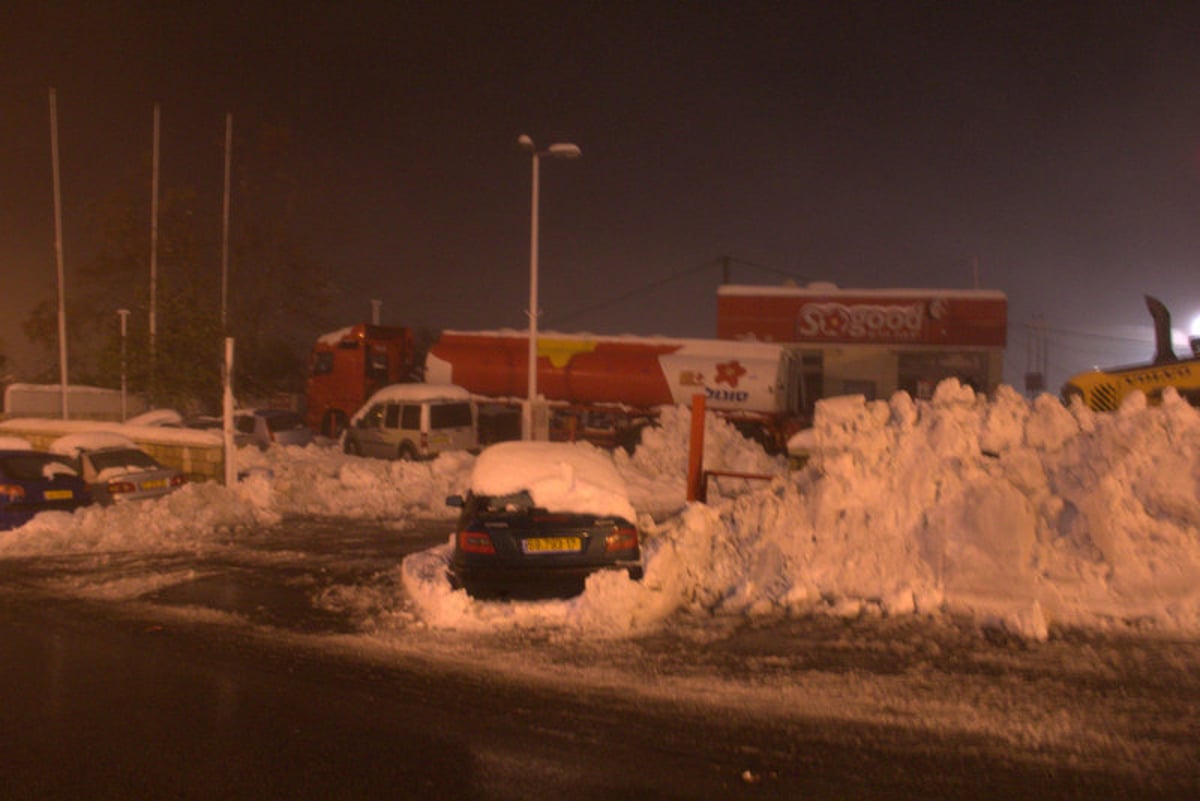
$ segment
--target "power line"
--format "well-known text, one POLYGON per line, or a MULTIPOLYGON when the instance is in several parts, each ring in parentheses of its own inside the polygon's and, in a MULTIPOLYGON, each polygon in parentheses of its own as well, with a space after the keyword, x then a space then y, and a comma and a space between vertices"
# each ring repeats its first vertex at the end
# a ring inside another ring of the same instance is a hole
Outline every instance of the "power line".
POLYGON ((628 290, 617 295, 561 314, 547 317, 547 325, 553 325, 568 321, 576 317, 605 309, 616 305, 632 297, 643 294, 710 268, 718 264, 723 268, 723 280, 727 282, 729 277, 729 265, 735 264, 761 270, 770 273, 804 282, 812 280, 806 276, 735 257, 722 256, 714 260, 708 260, 696 266, 686 268, 663 278, 628 290))
POLYGON ((711 259, 699 265, 684 269, 658 280, 631 289, 617 295, 587 306, 578 308, 562 314, 547 317, 546 325, 552 325, 566 321, 579 316, 612 307, 630 298, 661 287, 681 279, 710 268, 715 264, 711 259))
POLYGON ((1083 337, 1093 339, 1142 344, 1153 344, 1153 339, 1128 337, 1101 334, 1071 329, 1067 329, 1050 327, 1044 327, 1045 332, 1083 337))
POLYGON ((718 259, 724 269, 724 280, 729 283, 729 265, 735 264, 761 270, 776 275, 806 283, 814 280, 809 276, 802 275, 793 272, 772 267, 741 258, 724 255, 718 259))

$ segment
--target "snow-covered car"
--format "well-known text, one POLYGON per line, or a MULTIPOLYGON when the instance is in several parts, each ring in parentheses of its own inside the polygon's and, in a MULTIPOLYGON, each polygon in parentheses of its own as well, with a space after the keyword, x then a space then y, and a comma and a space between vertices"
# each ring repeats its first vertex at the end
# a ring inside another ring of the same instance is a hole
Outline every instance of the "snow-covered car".
POLYGON ((461 509, 450 566, 450 582, 476 596, 572 595, 582 592, 587 576, 599 570, 625 570, 632 580, 641 580, 643 571, 636 517, 624 482, 608 454, 586 444, 538 442, 504 442, 485 449, 476 460, 467 494, 447 497, 447 504, 461 509))
POLYGON ((0 530, 16 528, 26 523, 41 511, 71 511, 91 503, 92 499, 87 485, 65 457, 33 450, 28 442, 10 437, 0 437, 0 530))
POLYGON ((99 503, 108 504, 160 497, 176 490, 186 483, 186 478, 178 471, 163 465, 127 438, 111 432, 90 432, 67 435, 58 439, 51 445, 50 450, 69 459, 87 484, 94 500, 99 503))
POLYGON ((312 431, 307 427, 301 415, 290 410, 265 408, 261 409, 236 411, 234 415, 234 433, 235 443, 239 446, 253 445, 264 450, 273 444, 298 446, 303 447, 312 442, 314 436, 312 431))

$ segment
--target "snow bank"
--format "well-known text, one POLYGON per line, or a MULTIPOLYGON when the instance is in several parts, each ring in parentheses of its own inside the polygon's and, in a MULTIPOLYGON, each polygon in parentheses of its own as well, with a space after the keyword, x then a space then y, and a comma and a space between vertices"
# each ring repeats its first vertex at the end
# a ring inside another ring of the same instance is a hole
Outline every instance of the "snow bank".
POLYGON ((706 467, 769 476, 768 480, 713 481, 707 506, 684 502, 689 410, 669 408, 632 457, 619 450, 611 458, 625 482, 644 533, 645 579, 634 583, 621 572, 595 575, 577 599, 531 603, 480 603, 449 587, 445 576, 452 516, 443 499, 466 489, 475 459, 467 454, 445 454, 431 462, 395 462, 358 458, 318 446, 238 450, 238 469, 253 476, 234 488, 194 484, 166 498, 132 506, 43 515, 18 530, 0 533, 0 557, 39 554, 205 548, 236 541, 241 530, 294 514, 371 518, 389 529, 414 516, 446 518, 448 543, 412 557, 365 585, 336 587, 337 604, 362 607, 366 626, 382 629, 418 620, 431 627, 467 630, 550 626, 591 636, 625 636, 654 629, 678 615, 959 614, 1036 639, 1047 637, 1053 626, 1131 626, 1200 637, 1200 412, 1169 391, 1157 407, 1136 393, 1114 414, 1096 414, 1045 395, 1031 402, 1005 387, 989 400, 949 380, 925 403, 900 393, 885 402, 853 397, 821 401, 809 444, 814 456, 803 470, 791 472, 719 419, 706 420, 706 467))
MULTIPOLYGON (((1097 415, 1079 406, 1068 410, 1049 395, 1030 403, 1003 387, 992 402, 951 380, 941 385, 932 401, 918 403, 902 392, 886 402, 844 397, 820 403, 814 433, 818 456, 807 469, 709 506, 692 506, 652 531, 645 549, 646 577, 641 584, 598 575, 578 599, 498 611, 445 590, 436 567, 449 550, 409 558, 402 580, 430 624, 468 629, 499 625, 557 625, 619 634, 639 631, 682 613, 739 615, 825 613, 844 615, 936 613, 965 614, 1031 638, 1044 640, 1051 624, 1105 627, 1125 624, 1200 635, 1200 413, 1169 391, 1161 407, 1148 407, 1140 394, 1113 415, 1097 415)), ((677 472, 680 450, 657 440, 651 435, 646 453, 616 460, 628 471, 677 472)))

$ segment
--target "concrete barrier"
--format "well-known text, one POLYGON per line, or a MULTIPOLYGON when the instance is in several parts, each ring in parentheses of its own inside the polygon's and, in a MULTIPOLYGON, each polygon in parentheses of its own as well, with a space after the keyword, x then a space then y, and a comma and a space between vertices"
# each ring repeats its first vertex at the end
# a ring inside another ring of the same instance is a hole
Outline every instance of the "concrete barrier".
POLYGON ((135 443, 164 465, 180 471, 191 481, 224 481, 224 463, 223 440, 221 434, 213 431, 155 426, 124 425, 119 423, 90 420, 59 420, 35 418, 17 418, 0 421, 0 433, 25 438, 36 450, 47 450, 54 441, 67 434, 107 431, 122 435, 135 443))

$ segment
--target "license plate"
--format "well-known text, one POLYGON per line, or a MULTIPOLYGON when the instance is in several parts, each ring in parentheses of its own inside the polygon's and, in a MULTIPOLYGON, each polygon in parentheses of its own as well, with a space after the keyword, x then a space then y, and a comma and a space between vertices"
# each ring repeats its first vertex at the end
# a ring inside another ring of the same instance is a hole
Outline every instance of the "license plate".
POLYGON ((147 480, 140 485, 143 490, 159 489, 167 486, 167 481, 164 479, 147 480))
POLYGON ((580 537, 557 537, 555 538, 531 538, 523 540, 522 545, 524 553, 578 552, 582 546, 580 537))
POLYGON ((44 493, 45 500, 67 500, 73 498, 73 490, 49 490, 44 493))

